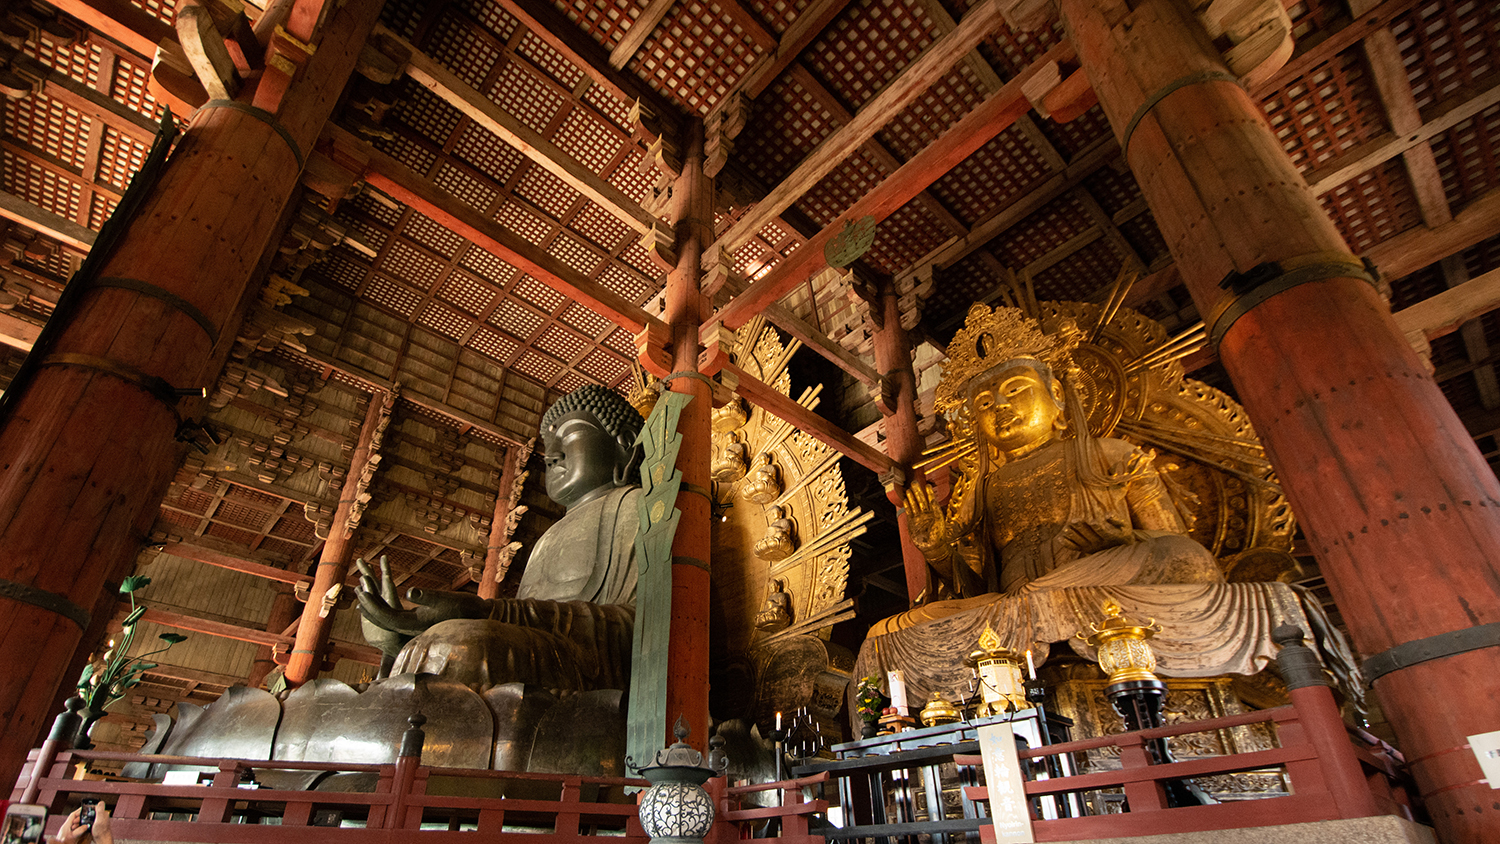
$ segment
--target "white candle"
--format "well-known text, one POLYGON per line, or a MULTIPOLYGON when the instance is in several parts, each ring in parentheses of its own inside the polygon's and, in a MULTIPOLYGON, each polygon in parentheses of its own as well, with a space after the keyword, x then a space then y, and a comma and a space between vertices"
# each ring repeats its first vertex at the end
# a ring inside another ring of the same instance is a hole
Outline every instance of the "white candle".
POLYGON ((1037 677, 1033 657, 1032 649, 1027 649, 1026 655, 1028 670, 1028 675, 1030 680, 1035 681, 1037 677))
POLYGON ((779 731, 782 727, 782 712, 778 710, 775 714, 775 729, 779 731))

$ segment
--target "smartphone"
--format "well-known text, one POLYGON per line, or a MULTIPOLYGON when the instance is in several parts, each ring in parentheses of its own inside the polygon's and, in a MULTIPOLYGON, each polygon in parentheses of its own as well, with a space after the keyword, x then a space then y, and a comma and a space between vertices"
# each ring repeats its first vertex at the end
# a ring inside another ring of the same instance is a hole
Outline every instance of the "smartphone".
POLYGON ((85 828, 91 827, 96 818, 95 806, 100 802, 99 798, 85 798, 81 800, 81 806, 78 825, 85 828))
POLYGON ((47 815, 46 809, 42 805, 11 803, 7 809, 3 824, 0 828, 0 844, 41 844, 44 839, 44 832, 47 815))

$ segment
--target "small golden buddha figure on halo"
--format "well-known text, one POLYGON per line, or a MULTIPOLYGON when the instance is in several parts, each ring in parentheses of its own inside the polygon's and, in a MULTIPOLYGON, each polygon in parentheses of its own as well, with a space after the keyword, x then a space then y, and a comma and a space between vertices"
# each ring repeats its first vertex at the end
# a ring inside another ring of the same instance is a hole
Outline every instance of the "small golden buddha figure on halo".
POLYGON ((742 496, 747 500, 761 504, 768 504, 780 496, 783 490, 778 467, 774 464, 772 456, 769 452, 763 452, 757 456, 754 468, 748 473, 746 482, 742 489, 742 496))
POLYGON ((777 562, 789 557, 796 551, 795 526, 782 507, 773 505, 767 509, 767 515, 772 518, 767 527, 765 536, 755 544, 754 552, 756 557, 769 562, 777 562))
POLYGON ((748 447, 741 439, 737 432, 730 431, 725 433, 714 433, 712 439, 714 447, 710 470, 713 480, 720 483, 732 483, 744 477, 748 468, 748 447))
POLYGON ((937 410, 949 414, 955 436, 947 455, 959 471, 946 511, 937 505, 926 485, 915 485, 905 498, 912 537, 942 581, 938 597, 964 597, 997 591, 1012 594, 1064 587, 1202 583, 1223 581, 1222 569, 1208 550, 1187 536, 1182 517, 1152 463, 1155 455, 1121 439, 1092 437, 1077 392, 1068 379, 1069 356, 1081 334, 1069 321, 1048 330, 1016 309, 980 306, 971 309, 967 326, 954 337, 936 397, 937 410))
POLYGON ((754 623, 757 630, 767 633, 777 632, 790 626, 792 619, 791 597, 786 591, 786 580, 782 578, 772 578, 772 590, 768 595, 764 609, 756 615, 754 623))

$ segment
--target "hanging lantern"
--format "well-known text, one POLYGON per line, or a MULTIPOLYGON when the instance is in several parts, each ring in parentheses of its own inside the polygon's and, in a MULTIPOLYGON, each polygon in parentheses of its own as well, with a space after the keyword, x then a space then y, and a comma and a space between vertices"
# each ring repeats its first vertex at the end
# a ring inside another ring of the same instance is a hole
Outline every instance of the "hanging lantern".
POLYGON ((1106 617, 1104 623, 1091 625, 1092 635, 1076 634, 1096 650, 1100 668, 1106 672, 1110 685, 1134 681, 1158 682, 1153 672, 1156 667, 1156 658, 1147 641, 1163 628, 1152 618, 1143 624, 1123 618, 1123 607, 1110 599, 1103 604, 1103 611, 1106 617))
POLYGON ((1026 693, 1021 671, 1019 653, 1002 646, 1000 638, 988 624, 978 640, 978 649, 970 653, 966 662, 975 671, 982 700, 975 711, 978 718, 1028 708, 1026 693))

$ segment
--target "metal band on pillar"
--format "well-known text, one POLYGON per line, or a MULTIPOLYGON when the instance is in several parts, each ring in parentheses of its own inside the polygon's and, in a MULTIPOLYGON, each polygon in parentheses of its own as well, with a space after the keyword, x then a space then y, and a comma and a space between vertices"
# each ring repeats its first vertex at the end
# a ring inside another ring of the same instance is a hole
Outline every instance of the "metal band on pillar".
POLYGON ((1169 95, 1185 87, 1212 82, 1229 82, 1238 86, 1242 84, 1238 78, 1224 71, 1203 71, 1181 77, 1168 83, 1149 96, 1135 111, 1122 135, 1120 149, 1128 154, 1129 146, 1133 133, 1142 119, 1157 105, 1169 95))
POLYGON ((82 631, 89 626, 91 614, 75 603, 61 595, 26 584, 0 579, 0 597, 7 598, 29 604, 65 617, 74 622, 82 631))
POLYGON ((712 389, 717 386, 713 380, 699 372, 693 371, 678 371, 672 373, 661 379, 661 383, 665 386, 675 379, 680 378, 690 378, 702 381, 712 389))
POLYGON ((247 104, 231 100, 216 99, 209 101, 197 109, 194 116, 210 109, 225 108, 243 113, 268 125, 284 140, 297 161, 299 173, 305 166, 305 157, 295 140, 290 133, 271 113, 247 104))
POLYGON ((1500 622, 1496 622, 1453 631, 1403 643, 1367 659, 1362 667, 1366 682, 1370 683, 1387 674, 1425 662, 1474 650, 1500 646, 1500 622))
POLYGON ((1209 328, 1209 341, 1216 348, 1234 323, 1253 308, 1280 293, 1303 284, 1333 278, 1351 278, 1363 280, 1375 286, 1380 274, 1368 259, 1361 260, 1345 253, 1325 252, 1299 256, 1279 262, 1268 262, 1260 264, 1245 273, 1231 272, 1219 284, 1228 291, 1215 305, 1205 321, 1209 328))
POLYGON ((192 319, 207 335, 212 345, 216 345, 219 338, 219 330, 200 309, 184 299, 159 287, 137 279, 117 277, 102 277, 93 282, 90 288, 113 288, 129 290, 163 302, 192 319))
POLYGON ((80 353, 55 353, 40 362, 40 367, 59 366, 70 366, 97 371, 112 376, 135 386, 165 405, 175 414, 178 402, 182 397, 205 394, 202 388, 176 388, 161 378, 142 372, 136 368, 123 363, 80 353))

